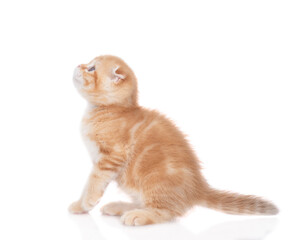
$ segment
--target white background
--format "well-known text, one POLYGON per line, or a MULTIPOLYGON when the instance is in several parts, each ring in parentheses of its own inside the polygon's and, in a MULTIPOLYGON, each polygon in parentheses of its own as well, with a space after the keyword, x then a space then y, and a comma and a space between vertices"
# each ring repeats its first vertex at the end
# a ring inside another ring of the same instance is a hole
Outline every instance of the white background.
POLYGON ((294 10, 293 1, 249 1, 85 1, 27 1, 0 1, 0 43, 0 107, 1 111, 0 138, 0 204, 0 239, 215 239, 293 239, 293 198, 294 94, 294 10), (102 201, 90 215, 74 216, 67 212, 67 206, 79 196, 92 166, 79 134, 79 126, 86 103, 76 92, 72 83, 72 73, 76 65, 89 62, 92 58, 102 54, 113 54, 121 57, 132 67, 138 77, 140 94, 140 104, 150 108, 156 108, 170 117, 187 135, 203 164, 203 172, 210 184, 221 189, 264 196, 277 204, 281 211, 277 217, 232 216, 198 207, 192 210, 184 217, 172 223, 153 226, 135 228, 122 226, 118 218, 101 216, 99 209, 103 203, 124 198, 114 184, 110 185, 102 201))

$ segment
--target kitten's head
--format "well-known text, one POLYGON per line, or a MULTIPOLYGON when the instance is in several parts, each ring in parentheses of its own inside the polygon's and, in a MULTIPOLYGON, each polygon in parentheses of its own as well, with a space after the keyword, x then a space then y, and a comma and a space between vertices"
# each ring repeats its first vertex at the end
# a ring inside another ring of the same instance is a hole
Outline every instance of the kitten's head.
POLYGON ((137 105, 137 81, 135 75, 127 64, 119 58, 114 56, 105 55, 95 58, 87 64, 82 64, 75 68, 73 79, 74 84, 83 97, 92 104, 97 105, 110 105, 133 106, 137 105))

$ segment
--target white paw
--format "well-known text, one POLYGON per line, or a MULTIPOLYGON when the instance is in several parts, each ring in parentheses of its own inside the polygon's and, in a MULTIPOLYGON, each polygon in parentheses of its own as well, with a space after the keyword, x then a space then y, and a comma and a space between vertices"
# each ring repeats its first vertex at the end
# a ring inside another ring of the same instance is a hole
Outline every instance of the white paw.
POLYGON ((122 215, 121 220, 123 223, 124 224, 130 226, 139 226, 148 224, 152 224, 153 222, 152 220, 147 217, 145 212, 142 210, 136 209, 138 210, 133 210, 125 213, 125 214, 122 215))
POLYGON ((80 201, 76 201, 78 202, 73 202, 69 207, 68 209, 70 213, 76 214, 80 214, 87 213, 87 212, 81 205, 80 201))

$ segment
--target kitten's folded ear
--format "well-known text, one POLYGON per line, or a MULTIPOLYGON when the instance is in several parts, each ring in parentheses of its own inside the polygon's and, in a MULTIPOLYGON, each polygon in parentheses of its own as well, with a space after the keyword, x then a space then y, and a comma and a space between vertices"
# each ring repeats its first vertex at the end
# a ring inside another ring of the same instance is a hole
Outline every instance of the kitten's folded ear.
POLYGON ((115 66, 112 70, 111 77, 111 81, 112 81, 116 84, 120 83, 121 81, 121 80, 125 79, 126 75, 122 70, 121 67, 117 66, 115 66))

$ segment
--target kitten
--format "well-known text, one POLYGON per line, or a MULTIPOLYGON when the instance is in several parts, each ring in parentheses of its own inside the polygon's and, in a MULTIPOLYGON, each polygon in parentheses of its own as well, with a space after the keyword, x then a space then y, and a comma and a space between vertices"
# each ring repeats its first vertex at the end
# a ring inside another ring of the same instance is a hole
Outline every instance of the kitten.
POLYGON ((233 214, 257 214, 270 215, 279 213, 277 207, 262 198, 217 190, 209 186, 201 174, 199 161, 184 136, 172 122, 158 112, 145 109, 139 106, 137 102, 137 81, 133 72, 127 64, 119 58, 112 56, 101 56, 94 59, 88 64, 79 65, 75 70, 73 79, 78 92, 88 101, 89 106, 82 122, 82 134, 93 163, 93 168, 85 188, 80 199, 70 205, 69 211, 73 213, 85 213, 93 209, 100 199, 109 182, 115 180, 122 189, 132 197, 133 203, 116 202, 105 205, 101 210, 103 214, 120 216, 123 223, 127 225, 142 225, 165 222, 182 215, 189 209, 195 205, 200 205, 233 214))

